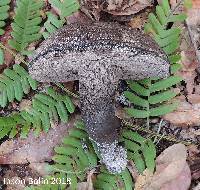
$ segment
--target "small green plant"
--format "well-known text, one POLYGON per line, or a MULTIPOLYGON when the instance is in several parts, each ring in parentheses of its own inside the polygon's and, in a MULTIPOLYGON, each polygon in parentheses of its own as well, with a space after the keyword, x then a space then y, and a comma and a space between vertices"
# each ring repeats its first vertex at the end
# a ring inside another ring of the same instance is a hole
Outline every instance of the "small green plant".
POLYGON ((12 35, 13 39, 9 40, 9 45, 14 49, 24 54, 28 53, 27 52, 26 49, 27 47, 30 43, 40 39, 42 35, 39 32, 41 28, 39 25, 41 23, 42 19, 40 15, 40 11, 43 5, 43 1, 39 0, 18 0, 17 3, 17 7, 15 10, 14 22, 11 24, 12 28, 11 37, 12 35))
POLYGON ((182 81, 182 77, 178 76, 175 73, 182 67, 178 62, 181 57, 178 51, 180 44, 180 38, 181 30, 177 27, 168 28, 169 23, 181 22, 186 19, 186 15, 183 13, 176 14, 176 10, 183 1, 180 1, 177 5, 175 9, 171 10, 168 0, 163 0, 160 5, 156 6, 156 14, 150 13, 148 18, 148 22, 145 26, 145 32, 150 33, 158 44, 164 51, 168 55, 171 66, 170 65, 171 74, 168 78, 164 79, 151 78, 138 81, 128 81, 128 83, 130 90, 124 92, 125 97, 134 105, 134 108, 124 108, 131 117, 140 118, 147 118, 147 124, 149 127, 149 118, 152 116, 160 116, 168 113, 174 111, 177 107, 178 103, 172 101, 173 99, 178 93, 173 90, 173 86, 177 84, 182 81))
POLYGON ((5 21, 8 17, 9 16, 8 11, 10 8, 9 3, 10 5, 10 0, 1 0, 0 3, 0 35, 3 35, 4 33, 3 27, 6 25, 5 21))

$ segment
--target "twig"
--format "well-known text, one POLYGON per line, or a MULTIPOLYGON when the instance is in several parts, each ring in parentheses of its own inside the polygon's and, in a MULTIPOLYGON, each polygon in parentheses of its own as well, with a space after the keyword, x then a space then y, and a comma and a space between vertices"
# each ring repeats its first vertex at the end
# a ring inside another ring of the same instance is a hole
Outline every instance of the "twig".
MULTIPOLYGON (((160 132, 162 125, 163 120, 162 118, 159 124, 158 131, 157 129, 157 134, 160 134, 160 132)), ((156 135, 153 142, 154 144, 157 140, 158 135, 156 135)))

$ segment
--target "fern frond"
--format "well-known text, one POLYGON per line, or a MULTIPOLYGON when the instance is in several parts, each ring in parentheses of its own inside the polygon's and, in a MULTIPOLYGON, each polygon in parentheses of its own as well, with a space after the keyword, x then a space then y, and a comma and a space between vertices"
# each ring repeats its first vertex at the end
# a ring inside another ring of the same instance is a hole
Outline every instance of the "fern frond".
POLYGON ((171 112, 175 110, 177 106, 177 102, 172 103, 168 103, 171 99, 175 97, 178 93, 172 90, 171 87, 176 84, 182 80, 182 78, 178 76, 171 76, 166 79, 158 80, 154 80, 148 79, 137 81, 129 81, 129 86, 131 90, 123 92, 125 96, 134 106, 135 104, 134 108, 125 108, 126 112, 132 117, 139 118, 147 118, 155 116, 160 116, 171 112))
MULTIPOLYGON (((34 129, 35 136, 38 136, 41 130, 48 131, 52 124, 52 123, 61 121, 65 123, 68 121, 69 114, 74 113, 75 107, 70 98, 66 95, 62 95, 55 92, 52 88, 48 88, 46 93, 40 93, 35 95, 30 106, 13 115, 2 117, 0 117, 0 139, 9 134, 10 134, 10 138, 14 137, 15 135, 19 133, 21 138, 26 138, 27 134, 29 133, 30 129, 34 129)), ((7 96, 8 89, 5 89, 0 97, 0 103, 6 102, 5 98, 9 98, 7 96)), ((21 74, 25 74, 25 75, 21 77, 27 77, 26 74, 28 73, 23 73, 24 70, 18 65, 14 65, 15 69, 21 74)), ((15 97, 15 92, 11 92, 13 93, 8 95, 13 98, 15 97)), ((30 89, 30 84, 33 86, 34 85, 27 81, 28 90, 30 89)), ((23 89, 27 89, 27 85, 26 87, 20 86, 21 92, 23 89)), ((15 91, 15 88, 11 86, 11 90, 15 91)), ((17 74, 14 72, 13 76, 17 74)), ((10 86, 5 86, 8 88, 10 86)), ((29 79, 25 78, 27 80, 29 79)))
POLYGON ((29 74, 27 72, 22 66, 15 64, 13 67, 13 69, 5 69, 3 73, 4 74, 0 74, 0 105, 1 107, 5 107, 6 106, 8 102, 13 102, 14 100, 15 99, 19 101, 21 101, 23 96, 23 94, 28 94, 30 90, 31 89, 35 90, 37 87, 37 82, 31 78, 29 74))
POLYGON ((156 152, 155 146, 151 140, 150 139, 146 139, 137 133, 131 130, 127 129, 126 129, 122 132, 122 136, 121 141, 123 141, 128 152, 128 158, 129 160, 133 160, 138 171, 141 173, 143 172, 145 168, 147 168, 151 171, 153 172, 155 168, 155 164, 156 152))
POLYGON ((40 16, 40 9, 41 9, 43 5, 43 1, 39 0, 18 0, 17 3, 17 7, 15 11, 15 13, 14 22, 11 24, 12 28, 11 37, 12 35, 13 39, 9 40, 9 45, 14 49, 20 52, 25 53, 26 48, 31 42, 39 40, 41 38, 41 34, 39 33, 40 29, 39 23, 40 24, 42 20, 40 16))
POLYGON ((49 35, 56 31, 58 29, 62 27, 65 22, 65 20, 63 19, 59 19, 57 16, 50 12, 47 12, 47 17, 48 17, 46 22, 44 24, 45 31, 42 34, 45 39, 49 37, 49 35))
POLYGON ((13 138, 14 137, 19 133, 21 133, 20 136, 22 138, 26 138, 30 129, 31 125, 30 123, 26 121, 18 114, 13 114, 13 115, 5 117, 0 117, 0 139, 4 138, 5 136, 9 135, 9 138, 13 138))
MULTIPOLYGON (((160 116, 175 110, 177 106, 177 102, 173 103, 168 103, 178 94, 172 90, 173 86, 177 84, 182 81, 182 77, 174 75, 181 67, 181 66, 178 62, 181 58, 180 54, 177 51, 180 45, 180 37, 181 31, 178 27, 173 27, 169 29, 167 27, 169 23, 180 22, 184 21, 186 19, 186 15, 184 13, 176 14, 176 10, 171 10, 169 3, 169 0, 163 0, 156 8, 156 14, 150 13, 148 18, 148 22, 145 26, 145 32, 152 34, 155 40, 168 56, 171 64, 170 68, 172 75, 165 79, 158 79, 154 78, 146 79, 138 81, 128 81, 128 83, 130 90, 124 92, 125 97, 134 105, 134 108, 124 108, 131 117, 142 118, 148 118, 152 116, 160 116)), ((180 1, 178 5, 182 2, 180 1)))
POLYGON ((45 132, 47 132, 51 126, 52 123, 61 121, 65 123, 68 122, 69 113, 73 113, 75 109, 74 105, 71 100, 67 95, 62 95, 58 93, 57 93, 51 88, 47 88, 47 92, 45 93, 40 93, 35 95, 32 101, 32 107, 31 107, 27 110, 21 111, 20 114, 24 120, 32 124, 32 125, 35 130, 36 134, 38 134, 42 128, 45 132))
MULTIPOLYGON (((180 29, 175 27, 168 29, 167 28, 168 24, 171 23, 179 22, 183 22, 187 17, 185 13, 182 13, 176 14, 176 9, 171 10, 169 3, 169 0, 163 0, 160 4, 156 6, 156 14, 150 13, 148 17, 148 22, 145 26, 145 32, 150 33, 153 35, 155 40, 159 45, 165 52, 167 55, 172 56, 175 54, 180 45, 180 35, 181 31, 180 29)), ((173 65, 174 64, 178 65, 177 64, 176 62, 180 60, 180 56, 179 59, 170 63, 173 65)), ((179 4, 184 3, 180 0, 177 4, 179 4)), ((172 70, 173 74, 177 70, 172 70)), ((178 8, 178 7, 179 6, 175 7, 178 8)), ((178 67, 177 65, 176 68, 178 67)))
POLYGON ((6 25, 5 21, 8 17, 9 16, 8 11, 10 9, 9 2, 10 4, 10 0, 1 0, 0 3, 0 35, 3 35, 4 34, 4 30, 2 28, 6 25))
POLYGON ((58 9, 59 10, 59 14, 60 18, 66 17, 72 14, 77 11, 80 7, 79 2, 76 0, 49 0, 49 2, 51 5, 52 6, 58 9))
POLYGON ((97 177, 94 183, 94 186, 96 190, 110 190, 117 189, 132 190, 134 186, 133 180, 129 171, 126 168, 121 174, 115 175, 111 174, 106 171, 105 168, 102 167, 99 175, 97 175, 97 177))

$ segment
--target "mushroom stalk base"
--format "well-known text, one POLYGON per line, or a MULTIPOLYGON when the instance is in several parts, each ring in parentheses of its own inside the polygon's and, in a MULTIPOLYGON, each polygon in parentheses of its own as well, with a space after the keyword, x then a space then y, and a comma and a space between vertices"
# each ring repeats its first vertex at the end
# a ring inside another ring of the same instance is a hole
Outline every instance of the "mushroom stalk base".
POLYGON ((126 168, 127 164, 127 151, 121 146, 119 146, 117 141, 112 142, 114 143, 108 144, 104 143, 100 144, 99 143, 94 141, 97 147, 97 151, 99 152, 101 157, 101 161, 106 167, 110 173, 114 174, 121 173, 126 168))

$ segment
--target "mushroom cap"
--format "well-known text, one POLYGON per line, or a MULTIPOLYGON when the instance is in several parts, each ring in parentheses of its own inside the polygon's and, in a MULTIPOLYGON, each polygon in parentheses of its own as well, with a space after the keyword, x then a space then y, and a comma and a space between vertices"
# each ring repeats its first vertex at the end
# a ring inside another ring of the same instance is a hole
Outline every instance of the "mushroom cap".
POLYGON ((33 78, 42 82, 64 82, 72 80, 79 80, 79 71, 81 70, 84 63, 93 62, 104 59, 109 64, 113 67, 118 68, 116 74, 119 79, 133 79, 135 80, 157 76, 156 77, 164 78, 169 75, 169 63, 165 54, 151 37, 139 30, 130 28, 116 23, 112 23, 98 22, 91 25, 79 24, 70 24, 60 29, 49 37, 48 39, 41 43, 40 47, 36 51, 29 65, 29 71, 33 78))

